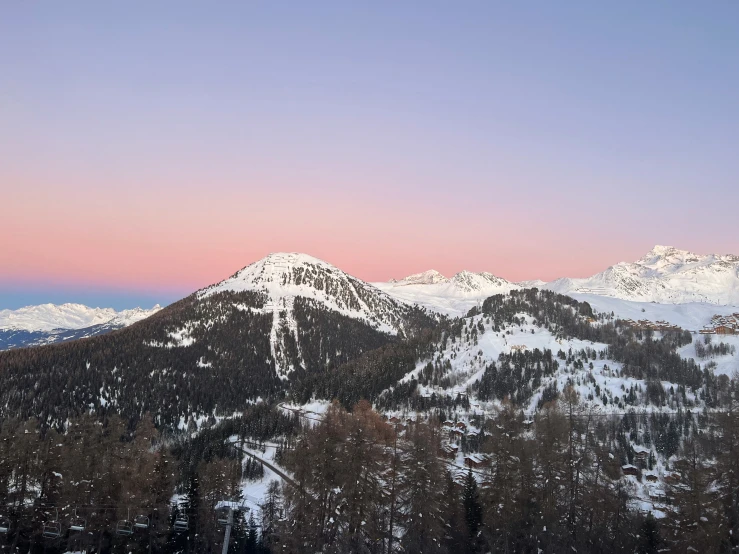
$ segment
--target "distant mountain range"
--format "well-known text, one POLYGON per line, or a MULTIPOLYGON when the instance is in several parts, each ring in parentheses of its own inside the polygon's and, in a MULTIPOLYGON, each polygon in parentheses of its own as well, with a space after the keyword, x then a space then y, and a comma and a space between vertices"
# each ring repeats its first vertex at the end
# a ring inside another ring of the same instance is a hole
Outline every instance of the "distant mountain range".
POLYGON ((563 294, 576 293, 594 294, 627 300, 666 303, 706 302, 716 304, 739 304, 739 256, 710 254, 701 255, 667 246, 656 246, 636 262, 620 262, 591 277, 582 279, 562 278, 540 286, 563 294))
POLYGON ((0 310, 0 350, 19 347, 49 344, 98 335, 122 328, 148 317, 161 309, 158 304, 151 309, 136 308, 119 312, 111 308, 93 308, 80 304, 68 303, 63 305, 47 304, 29 306, 15 310, 0 310))
POLYGON ((514 283, 488 273, 473 273, 464 270, 449 279, 434 269, 400 279, 374 285, 401 301, 415 303, 451 315, 459 315, 488 296, 519 289, 536 287, 564 294, 584 294, 615 298, 628 301, 673 304, 700 302, 722 305, 739 305, 739 255, 701 255, 667 246, 658 245, 636 262, 620 262, 595 275, 585 278, 561 278, 550 282, 532 280, 514 283))
MULTIPOLYGON (((402 330, 404 319, 403 312, 413 305, 450 316, 462 315, 491 295, 534 287, 565 294, 665 304, 681 304, 695 302, 723 305, 739 305, 739 255, 701 255, 667 246, 656 246, 636 262, 620 262, 591 277, 583 278, 562 278, 549 282, 538 280, 512 282, 487 272, 462 271, 448 278, 433 269, 386 282, 366 283, 323 261, 305 254, 277 253, 249 265, 230 278, 196 293, 202 299, 220 292, 258 291, 266 300, 260 311, 273 317, 270 339, 273 358, 278 359, 296 335, 294 308, 296 297, 320 304, 326 309, 358 321, 379 332, 393 335, 402 330)), ((157 312, 161 308, 126 310, 119 312, 109 308, 92 308, 78 304, 46 304, 13 310, 0 310, 0 350, 25 346, 42 345, 98 335, 128 326, 157 312)), ((289 366, 279 369, 286 376, 289 366)))
MULTIPOLYGON (((489 273, 461 272, 448 278, 433 270, 385 283, 369 284, 324 261, 302 253, 276 253, 252 263, 225 280, 198 291, 165 308, 119 312, 76 305, 47 305, 0 312, 0 336, 7 351, 0 353, 0 368, 6 393, 0 392, 0 414, 32 414, 50 421, 63 421, 83 408, 104 413, 113 406, 125 414, 152 412, 159 421, 176 427, 191 413, 231 413, 243 409, 244 402, 290 395, 296 400, 375 397, 384 390, 395 399, 409 393, 411 373, 421 378, 420 369, 445 390, 470 387, 501 353, 510 353, 512 346, 555 352, 564 346, 564 339, 574 341, 564 350, 585 348, 588 337, 599 337, 599 326, 624 313, 631 318, 661 319, 696 330, 714 313, 714 306, 705 302, 735 299, 738 258, 731 256, 700 256, 666 247, 657 247, 635 263, 622 263, 588 279, 562 279, 547 283, 513 283, 489 273), (698 297, 703 303, 678 305, 650 304, 650 299, 677 302, 698 297), (554 290, 540 293, 521 290, 532 286, 554 290), (45 385, 29 397, 17 392, 35 390, 37 382, 45 385), (551 322, 568 321, 567 333, 551 322), (598 323, 576 320, 593 315, 600 318, 598 323), (464 358, 459 358, 462 337, 466 343, 464 358), (520 309, 528 310, 529 319, 520 318, 520 309), (464 317, 460 320, 448 319, 439 314, 464 317), (35 348, 14 348, 23 345, 48 345, 35 348), (573 294, 576 300, 553 293, 573 294), (437 357, 445 351, 446 362, 437 357)), ((735 366, 727 357, 726 373, 735 366)), ((533 389, 520 398, 535 398, 533 389)))

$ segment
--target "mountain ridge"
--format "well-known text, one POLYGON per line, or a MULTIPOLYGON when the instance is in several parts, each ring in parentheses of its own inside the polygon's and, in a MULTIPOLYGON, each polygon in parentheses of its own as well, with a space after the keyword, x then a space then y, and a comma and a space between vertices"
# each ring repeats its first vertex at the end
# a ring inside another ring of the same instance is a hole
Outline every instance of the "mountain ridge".
POLYGON ((542 285, 543 288, 564 294, 573 293, 595 294, 628 300, 678 304, 693 302, 704 302, 716 304, 739 304, 739 256, 728 254, 713 254, 701 255, 669 246, 657 245, 635 262, 619 262, 590 277, 584 278, 560 278, 542 285))

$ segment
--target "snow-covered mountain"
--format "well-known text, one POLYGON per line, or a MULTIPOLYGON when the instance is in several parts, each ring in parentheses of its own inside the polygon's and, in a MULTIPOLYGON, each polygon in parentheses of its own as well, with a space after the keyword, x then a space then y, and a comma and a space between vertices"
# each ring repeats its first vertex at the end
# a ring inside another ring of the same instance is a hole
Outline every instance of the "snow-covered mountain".
POLYGON ((129 325, 153 314, 161 308, 158 304, 151 309, 136 308, 119 312, 111 308, 93 308, 81 304, 69 303, 59 305, 47 303, 39 305, 25 307, 15 310, 0 310, 0 329, 5 330, 44 331, 80 329, 106 323, 122 326, 129 325))
POLYGON ((723 305, 739 303, 739 256, 710 254, 701 255, 667 246, 658 245, 636 262, 621 262, 589 278, 563 278, 544 284, 543 288, 566 294, 575 293, 592 294, 636 301, 666 303, 704 302, 723 305))
POLYGON ((158 305, 150 309, 135 308, 121 311, 117 311, 111 308, 93 308, 80 304, 69 303, 60 305, 46 304, 25 307, 15 310, 0 310, 0 350, 20 347, 54 343, 97 335, 125 327, 152 315, 162 308, 158 305))
MULTIPOLYGON (((196 292, 191 299, 195 315, 179 323, 177 328, 168 329, 170 340, 156 344, 168 347, 187 346, 198 340, 205 340, 204 333, 213 324, 212 313, 225 314, 236 309, 246 317, 268 320, 269 358, 277 374, 283 379, 299 368, 305 370, 347 359, 373 346, 378 346, 392 337, 404 334, 412 320, 421 313, 418 309, 397 300, 374 286, 349 275, 331 264, 306 254, 296 253, 274 253, 247 266, 223 281, 196 292), (332 345, 332 338, 346 335, 341 344, 332 345)), ((221 315, 218 322, 227 325, 235 324, 233 316, 221 315)))
POLYGON ((415 285, 421 285, 445 283, 449 282, 449 279, 436 270, 432 269, 419 273, 410 275, 400 280, 392 279, 389 282, 398 286, 415 285))
POLYGON ((247 266, 229 278, 196 293, 199 298, 205 298, 219 292, 235 292, 252 291, 267 295, 263 311, 274 314, 276 330, 283 325, 293 326, 293 309, 296 297, 301 297, 316 302, 325 308, 351 318, 362 321, 385 333, 395 334, 403 328, 402 306, 395 300, 377 288, 346 273, 329 263, 303 253, 274 253, 247 266))
POLYGON ((490 295, 504 293, 523 287, 487 272, 476 273, 468 271, 462 271, 449 278, 434 270, 430 270, 400 279, 387 282, 372 283, 377 287, 396 299, 406 303, 419 305, 433 311, 453 316, 463 315, 490 295))

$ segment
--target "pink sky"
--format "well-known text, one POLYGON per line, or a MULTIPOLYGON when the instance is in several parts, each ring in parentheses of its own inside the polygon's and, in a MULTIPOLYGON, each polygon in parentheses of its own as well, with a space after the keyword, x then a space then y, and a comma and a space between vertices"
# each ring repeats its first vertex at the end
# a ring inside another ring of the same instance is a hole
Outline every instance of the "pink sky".
POLYGON ((739 124, 736 4, 710 10, 689 2, 666 10, 641 3, 576 6, 484 3, 463 11, 451 2, 433 5, 328 3, 290 6, 227 2, 218 10, 192 3, 174 12, 165 5, 140 6, 146 13, 109 3, 87 2, 82 7, 13 3, 0 22, 0 299, 25 286, 48 290, 81 285, 119 290, 187 292, 219 280, 273 251, 301 251, 317 256, 367 281, 383 280, 433 268, 449 275, 461 270, 488 271, 511 280, 591 275, 619 261, 637 259, 657 243, 700 252, 739 252, 736 230, 739 124))
POLYGON ((319 186, 293 190, 284 187, 210 186, 208 191, 186 187, 148 188, 110 182, 108 188, 40 184, 28 180, 11 192, 0 210, 5 226, 16 231, 0 236, 0 248, 9 254, 1 269, 0 283, 31 283, 84 284, 141 290, 194 290, 228 276, 245 265, 275 251, 308 252, 368 281, 379 281, 433 268, 450 275, 463 269, 488 271, 512 280, 591 275, 620 260, 638 258, 656 242, 670 242, 668 236, 640 237, 623 228, 619 232, 618 216, 571 218, 548 217, 544 209, 526 221, 519 211, 483 205, 455 209, 456 195, 450 190, 447 200, 417 201, 371 185, 355 184, 352 189, 322 195, 319 186))

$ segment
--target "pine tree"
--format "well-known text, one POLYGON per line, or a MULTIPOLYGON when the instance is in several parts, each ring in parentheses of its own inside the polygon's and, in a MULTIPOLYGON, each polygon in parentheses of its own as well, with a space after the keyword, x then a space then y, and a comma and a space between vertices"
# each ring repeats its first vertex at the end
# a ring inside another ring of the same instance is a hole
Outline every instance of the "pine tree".
POLYGON ((637 554, 658 554, 660 551, 660 547, 663 543, 659 528, 657 521, 650 512, 641 527, 639 535, 639 540, 637 548, 637 554))
POLYGON ((464 512, 467 535, 465 549, 467 553, 472 554, 478 552, 480 543, 479 532, 482 521, 482 507, 480 501, 477 482, 470 467, 465 482, 463 500, 464 512))

